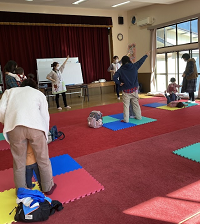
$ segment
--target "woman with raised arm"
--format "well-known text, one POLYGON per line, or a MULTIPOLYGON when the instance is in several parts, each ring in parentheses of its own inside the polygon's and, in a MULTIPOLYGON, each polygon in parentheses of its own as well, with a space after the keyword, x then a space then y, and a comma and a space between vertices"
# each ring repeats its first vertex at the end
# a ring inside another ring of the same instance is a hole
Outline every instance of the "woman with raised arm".
POLYGON ((62 78, 62 74, 65 68, 65 66, 69 58, 69 56, 67 56, 67 58, 61 66, 60 68, 58 62, 52 62, 54 63, 50 66, 53 67, 52 71, 48 74, 46 78, 52 82, 52 94, 55 94, 56 98, 56 102, 57 108, 58 110, 62 110, 62 107, 60 107, 59 102, 59 94, 62 94, 64 105, 64 107, 70 109, 71 107, 67 105, 66 94, 65 96, 66 91, 66 87, 64 82, 62 78))

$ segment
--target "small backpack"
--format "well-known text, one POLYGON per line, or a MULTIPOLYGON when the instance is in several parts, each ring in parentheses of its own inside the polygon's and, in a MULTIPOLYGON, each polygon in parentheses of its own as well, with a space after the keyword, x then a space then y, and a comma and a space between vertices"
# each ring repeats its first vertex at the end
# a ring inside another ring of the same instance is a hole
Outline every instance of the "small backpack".
POLYGON ((64 133, 60 131, 58 131, 56 126, 54 126, 50 129, 48 139, 48 144, 51 142, 55 141, 56 139, 63 140, 65 137, 64 133))
POLYGON ((92 111, 89 116, 88 119, 88 126, 94 128, 99 128, 103 126, 102 113, 99 111, 92 111))
POLYGON ((49 216, 53 215, 55 212, 56 211, 61 211, 63 208, 62 204, 58 201, 55 201, 55 200, 50 203, 49 201, 45 200, 44 202, 40 202, 39 205, 39 207, 35 209, 33 209, 33 211, 26 214, 26 206, 24 206, 22 202, 19 203, 16 209, 16 213, 14 218, 15 220, 16 221, 29 223, 32 222, 37 222, 44 221, 49 219, 49 216))

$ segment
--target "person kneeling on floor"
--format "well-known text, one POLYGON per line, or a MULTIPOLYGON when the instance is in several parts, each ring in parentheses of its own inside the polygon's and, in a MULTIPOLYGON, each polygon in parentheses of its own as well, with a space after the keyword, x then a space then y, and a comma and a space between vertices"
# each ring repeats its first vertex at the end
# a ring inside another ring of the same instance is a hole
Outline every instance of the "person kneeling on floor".
POLYGON ((123 121, 127 123, 129 122, 129 108, 130 102, 133 109, 133 113, 134 113, 136 119, 140 120, 142 119, 140 106, 138 100, 139 100, 138 93, 138 85, 139 87, 138 78, 138 70, 142 65, 146 59, 150 54, 150 52, 148 52, 148 53, 135 63, 131 62, 129 57, 125 55, 122 59, 122 67, 117 71, 113 77, 113 81, 114 80, 116 84, 119 84, 121 89, 122 89, 122 97, 124 110, 123 112, 124 116, 124 120, 123 121))

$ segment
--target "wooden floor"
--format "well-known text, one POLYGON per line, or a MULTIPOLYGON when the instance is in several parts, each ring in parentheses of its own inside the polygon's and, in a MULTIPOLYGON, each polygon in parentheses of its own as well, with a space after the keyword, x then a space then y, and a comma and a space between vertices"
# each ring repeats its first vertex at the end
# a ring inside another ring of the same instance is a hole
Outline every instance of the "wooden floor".
POLYGON ((67 102, 70 107, 71 105, 71 109, 65 109, 63 103, 62 96, 60 96, 60 105, 63 109, 62 111, 58 111, 54 98, 52 98, 50 99, 49 108, 49 112, 50 114, 54 113, 58 113, 64 111, 81 109, 91 107, 102 105, 110 104, 119 102, 122 100, 118 100, 116 95, 113 93, 109 94, 106 94, 90 96, 89 102, 88 103, 87 98, 84 102, 84 97, 74 96, 70 98, 69 94, 68 96, 67 94, 67 102))
MULTIPOLYGON (((54 113, 58 113, 64 111, 81 109, 86 108, 103 105, 116 103, 121 102, 122 102, 122 97, 120 94, 121 99, 119 101, 115 93, 109 93, 111 94, 106 94, 90 96, 90 98, 89 103, 86 98, 85 102, 83 97, 75 96, 71 97, 71 99, 69 95, 67 95, 67 102, 70 107, 71 105, 71 109, 65 109, 63 104, 62 97, 61 95, 60 98, 60 105, 63 109, 62 111, 58 111, 56 107, 56 104, 54 98, 51 98, 50 101, 49 108, 49 112, 50 114, 54 113)), ((142 97, 146 94, 140 94, 140 97, 142 97)))

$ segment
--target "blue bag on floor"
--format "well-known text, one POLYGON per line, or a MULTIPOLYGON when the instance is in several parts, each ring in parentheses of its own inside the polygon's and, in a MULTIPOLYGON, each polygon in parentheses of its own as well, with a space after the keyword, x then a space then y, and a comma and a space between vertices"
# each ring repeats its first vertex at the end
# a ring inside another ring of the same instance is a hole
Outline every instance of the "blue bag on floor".
MULTIPOLYGON (((49 137, 50 137, 52 142, 56 140, 56 139, 63 140, 65 137, 64 133, 60 131, 58 131, 56 126, 54 126, 50 129, 49 134, 50 132, 49 137)), ((49 140, 48 143, 50 143, 49 140)))

